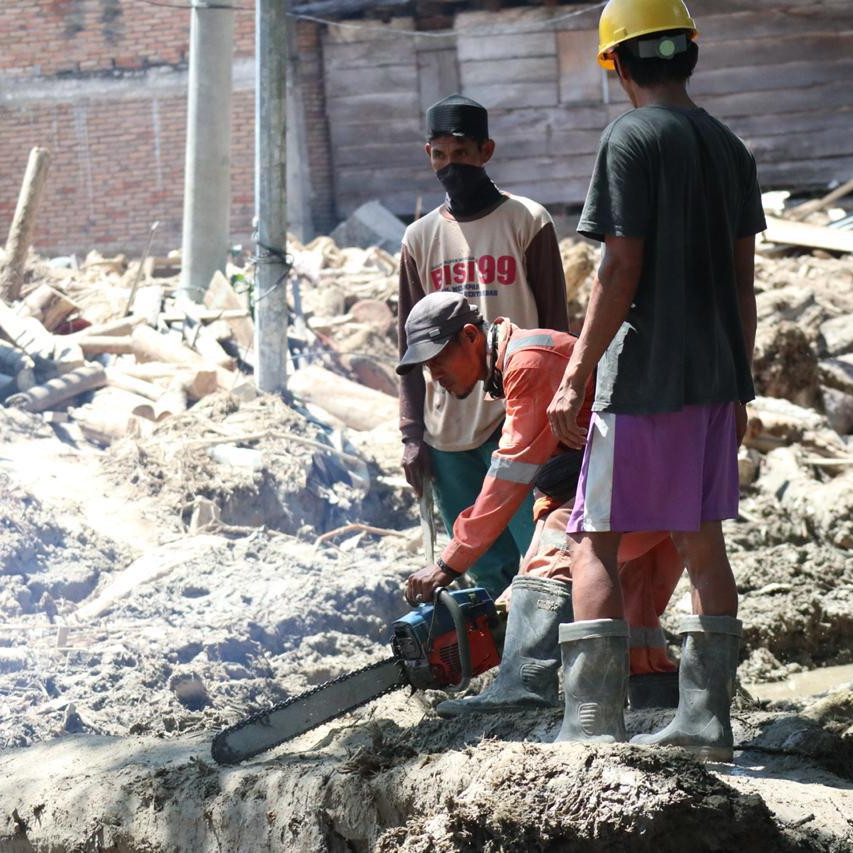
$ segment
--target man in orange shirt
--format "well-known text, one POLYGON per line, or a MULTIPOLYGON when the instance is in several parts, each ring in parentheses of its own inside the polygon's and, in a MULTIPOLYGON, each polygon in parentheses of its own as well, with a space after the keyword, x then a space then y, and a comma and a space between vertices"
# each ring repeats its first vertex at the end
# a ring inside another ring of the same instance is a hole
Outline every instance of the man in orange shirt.
MULTIPOLYGON (((565 535, 583 453, 560 446, 550 427, 546 411, 573 351, 574 336, 546 329, 522 330, 503 317, 486 327, 477 310, 461 294, 443 291, 427 295, 414 306, 405 324, 408 347, 396 370, 401 374, 425 364, 433 380, 458 399, 468 397, 482 380, 489 396, 505 399, 506 416, 497 448, 476 502, 457 517, 451 540, 436 563, 412 574, 407 583, 407 598, 412 604, 431 600, 434 590, 460 577, 495 540, 532 489, 537 487, 536 532, 521 569, 509 589, 510 606, 502 663, 496 680, 480 696, 442 702, 436 710, 445 717, 470 712, 495 712, 557 705, 558 624, 572 621, 571 574, 573 542, 565 535)), ((667 532, 627 535, 619 553, 629 621, 634 634, 631 652, 631 672, 637 685, 635 706, 664 703, 642 695, 654 681, 665 681, 670 693, 665 702, 672 703, 675 667, 667 656, 658 619, 681 575, 682 564, 667 532)), ((590 417, 591 394, 582 416, 590 417)))

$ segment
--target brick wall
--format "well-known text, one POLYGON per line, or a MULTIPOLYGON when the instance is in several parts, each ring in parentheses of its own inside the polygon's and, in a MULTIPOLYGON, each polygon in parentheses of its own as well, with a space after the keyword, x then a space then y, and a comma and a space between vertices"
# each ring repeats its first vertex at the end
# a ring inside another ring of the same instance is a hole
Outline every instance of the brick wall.
MULTIPOLYGON (((48 147, 52 156, 51 169, 38 214, 33 246, 44 254, 84 252, 93 247, 105 253, 120 251, 138 252, 145 244, 151 222, 160 220, 153 251, 160 253, 181 246, 186 120, 187 56, 191 13, 187 10, 151 5, 141 0, 4 0, 0 6, 0 194, 0 245, 8 230, 31 146, 48 147)), ((235 11, 235 90, 232 97, 231 232, 234 242, 249 243, 253 211, 254 101, 251 64, 254 51, 254 13, 235 11)), ((298 44, 296 62, 310 77, 306 101, 315 224, 334 225, 327 139, 323 139, 324 106, 316 24, 299 24, 294 40, 298 44)))

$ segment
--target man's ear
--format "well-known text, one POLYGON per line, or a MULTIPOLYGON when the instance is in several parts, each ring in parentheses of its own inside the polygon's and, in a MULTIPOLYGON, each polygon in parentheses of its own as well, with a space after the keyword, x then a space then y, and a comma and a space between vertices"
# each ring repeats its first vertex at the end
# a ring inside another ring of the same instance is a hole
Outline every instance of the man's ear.
POLYGON ((431 144, 428 142, 424 144, 424 149, 429 160, 430 158, 431 160, 431 144))
POLYGON ((627 81, 631 79, 627 69, 623 63, 619 54, 617 51, 613 51, 613 59, 616 73, 621 81, 627 81))
POLYGON ((478 336, 481 332, 480 326, 470 323, 468 323, 463 326, 462 331, 466 338, 472 343, 476 342, 478 336))
POLYGON ((481 165, 485 165, 492 157, 494 153, 496 145, 494 139, 487 139, 480 147, 481 165))

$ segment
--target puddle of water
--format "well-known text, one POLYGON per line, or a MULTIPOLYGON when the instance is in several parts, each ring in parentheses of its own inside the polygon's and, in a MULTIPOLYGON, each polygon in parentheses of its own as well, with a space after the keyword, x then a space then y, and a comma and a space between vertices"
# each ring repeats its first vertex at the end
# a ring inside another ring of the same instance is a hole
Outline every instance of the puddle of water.
POLYGON ((794 674, 785 680, 778 682, 752 683, 744 684, 744 688, 756 699, 774 701, 786 699, 794 699, 811 696, 847 684, 853 683, 853 664, 811 670, 794 674))

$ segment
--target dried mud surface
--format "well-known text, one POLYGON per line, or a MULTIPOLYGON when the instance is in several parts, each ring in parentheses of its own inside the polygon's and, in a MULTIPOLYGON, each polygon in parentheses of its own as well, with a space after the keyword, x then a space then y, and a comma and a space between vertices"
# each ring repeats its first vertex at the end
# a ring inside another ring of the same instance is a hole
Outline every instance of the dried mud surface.
MULTIPOLYGON (((742 695, 735 713, 739 751, 734 765, 701 766, 678 752, 551 744, 560 712, 445 722, 432 711, 443 694, 397 692, 238 768, 218 768, 208 754, 211 733, 252 711, 387 655, 388 625, 402 611, 401 580, 419 564, 414 509, 401 502, 390 521, 402 522, 400 535, 376 537, 354 529, 318 544, 329 515, 305 516, 294 535, 277 529, 275 516, 228 515, 228 523, 255 521, 255 532, 188 531, 184 504, 200 493, 223 506, 257 506, 257 481, 275 482, 286 503, 302 508, 335 492, 306 497, 316 448, 294 444, 279 456, 268 452, 269 441, 285 443, 289 433, 322 440, 305 416, 273 399, 218 401, 146 444, 103 451, 72 447, 34 417, 3 413, 9 431, 38 452, 42 463, 78 461, 78 479, 51 483, 52 503, 20 463, 2 463, 0 604, 5 618, 0 645, 0 851, 429 851, 682 850, 743 849, 842 851, 853 846, 853 694, 842 686, 820 699, 757 704, 742 695), (186 443, 226 431, 248 430, 272 434, 254 444, 266 457, 259 471, 232 471, 186 443), (89 528, 81 509, 98 491, 103 512, 89 528)), ((746 627, 741 678, 778 679, 806 667, 850 662, 853 563, 848 553, 805 530, 803 518, 781 518, 758 485, 743 503, 749 519, 730 523, 729 534, 746 627)), ((666 717, 629 713, 631 731, 649 730, 666 717)), ((687 601, 679 591, 666 618, 671 629, 687 601)))
MULTIPOLYGON (((388 625, 404 611, 401 582, 420 563, 417 512, 399 471, 399 437, 392 423, 364 433, 326 428, 301 405, 266 396, 245 400, 217 394, 157 426, 152 435, 98 450, 58 423, 0 408, 0 803, 0 852, 194 853, 276 851, 491 853, 538 851, 851 851, 853 843, 853 468, 825 463, 825 455, 846 455, 852 438, 830 429, 825 365, 839 319, 853 314, 853 261, 804 256, 757 259, 761 348, 759 391, 811 406, 808 429, 772 426, 781 446, 753 454, 754 474, 742 489, 741 517, 725 525, 745 629, 739 676, 745 684, 777 683, 826 667, 848 667, 828 690, 758 701, 741 689, 733 711, 737 755, 732 765, 699 765, 678 750, 552 744, 560 712, 441 721, 432 710, 443 694, 398 691, 237 768, 219 768, 209 758, 212 733, 253 711, 388 655, 388 625)), ((310 314, 336 316, 353 297, 329 284, 303 295, 310 314)), ((572 306, 582 313, 594 257, 578 249, 572 306)), ((675 655, 677 619, 691 607, 684 579, 663 619, 675 655)), ((629 732, 651 731, 665 722, 669 712, 628 713, 629 732)), ((394 279, 389 271, 383 296, 368 275, 361 295, 393 303, 394 279)), ((374 344, 366 338, 352 342, 348 354, 374 344)))

